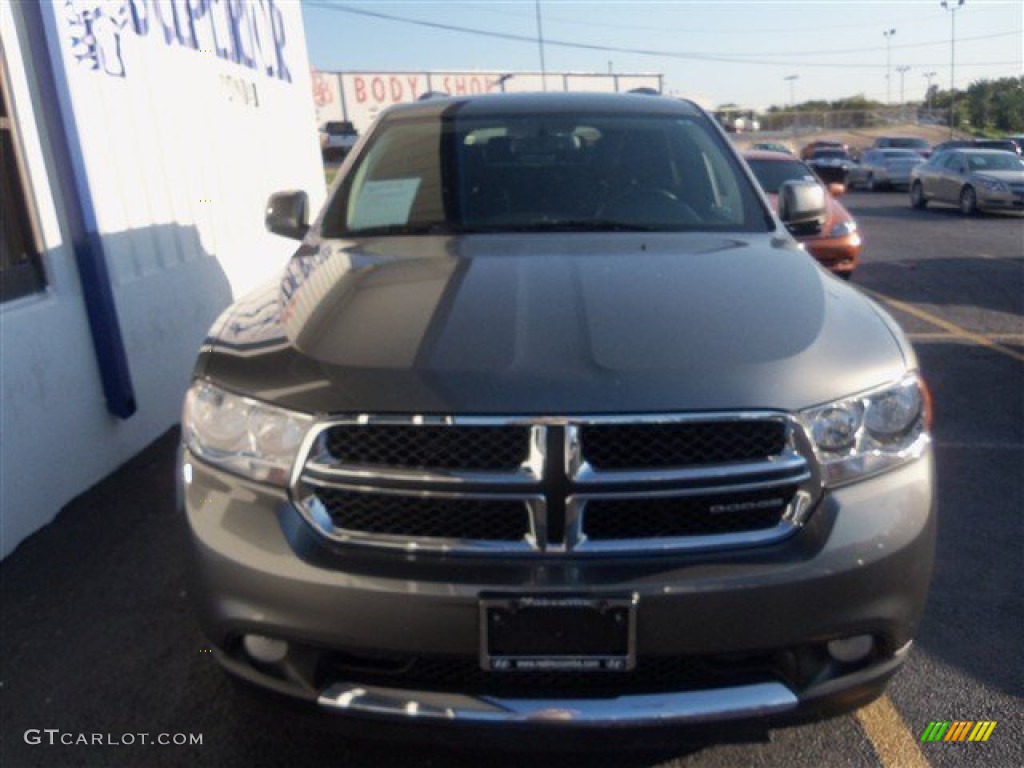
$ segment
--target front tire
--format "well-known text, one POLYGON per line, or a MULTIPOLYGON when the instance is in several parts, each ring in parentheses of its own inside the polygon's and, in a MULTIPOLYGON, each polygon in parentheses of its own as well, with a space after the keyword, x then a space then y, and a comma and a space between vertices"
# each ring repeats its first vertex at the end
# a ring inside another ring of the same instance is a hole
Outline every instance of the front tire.
POLYGON ((975 190, 970 186, 965 186, 961 191, 959 202, 959 206, 961 213, 965 216, 974 216, 977 212, 977 198, 975 190))
POLYGON ((916 209, 923 209, 927 206, 927 201, 924 195, 923 187, 920 181, 916 181, 911 185, 910 195, 912 207, 916 209))

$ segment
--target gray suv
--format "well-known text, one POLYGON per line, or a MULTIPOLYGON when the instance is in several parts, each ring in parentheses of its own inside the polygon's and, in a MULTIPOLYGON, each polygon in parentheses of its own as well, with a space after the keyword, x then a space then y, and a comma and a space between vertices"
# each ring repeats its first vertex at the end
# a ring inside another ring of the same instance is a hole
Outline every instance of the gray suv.
POLYGON ((720 127, 692 103, 647 95, 490 95, 429 101, 389 109, 370 129, 311 225, 302 192, 279 192, 267 205, 267 226, 302 243, 274 285, 239 301, 221 316, 200 352, 184 407, 179 478, 181 507, 190 532, 201 623, 221 665, 243 680, 354 717, 543 733, 718 724, 766 727, 848 711, 874 699, 907 656, 924 604, 933 562, 935 519, 929 399, 912 348, 893 320, 864 295, 821 270, 788 233, 821 227, 825 203, 820 184, 796 181, 782 186, 777 218, 720 127))

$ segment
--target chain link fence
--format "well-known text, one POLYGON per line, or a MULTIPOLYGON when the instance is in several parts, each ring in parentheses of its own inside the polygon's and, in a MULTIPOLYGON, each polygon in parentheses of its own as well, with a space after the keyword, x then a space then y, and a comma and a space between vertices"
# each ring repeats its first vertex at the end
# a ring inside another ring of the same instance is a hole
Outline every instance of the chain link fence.
POLYGON ((914 105, 865 110, 785 111, 765 113, 759 116, 760 131, 765 132, 795 135, 834 131, 853 131, 890 126, 921 125, 948 126, 949 116, 948 109, 931 109, 914 105))

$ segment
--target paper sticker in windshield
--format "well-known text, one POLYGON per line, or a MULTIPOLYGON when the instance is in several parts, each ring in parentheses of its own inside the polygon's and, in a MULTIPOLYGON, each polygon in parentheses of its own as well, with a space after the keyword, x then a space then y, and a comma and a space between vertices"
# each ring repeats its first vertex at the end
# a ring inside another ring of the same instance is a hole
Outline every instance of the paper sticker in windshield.
POLYGON ((419 178, 367 181, 360 189, 349 227, 354 230, 396 225, 403 225, 407 223, 413 202, 421 182, 419 178))

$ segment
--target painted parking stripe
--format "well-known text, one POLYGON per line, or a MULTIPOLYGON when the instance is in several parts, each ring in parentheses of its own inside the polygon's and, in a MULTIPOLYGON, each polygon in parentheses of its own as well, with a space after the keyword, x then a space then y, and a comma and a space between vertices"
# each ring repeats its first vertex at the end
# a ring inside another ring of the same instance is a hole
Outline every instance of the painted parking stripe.
POLYGON ((1024 354, 1003 345, 984 335, 972 332, 946 320, 905 302, 890 298, 885 295, 869 289, 860 288, 866 293, 899 311, 909 314, 944 330, 954 336, 974 343, 1000 353, 1018 361, 1024 362, 1024 354))
MULTIPOLYGON (((960 341, 965 341, 957 336, 948 332, 910 332, 905 335, 912 341, 920 342, 943 341, 953 340, 960 341)), ((986 338, 999 343, 1024 344, 1024 333, 994 333, 990 334, 985 334, 986 338)))
POLYGON ((920 749, 915 738, 887 695, 885 695, 854 713, 862 730, 870 742, 883 768, 929 768, 929 764, 920 749))

